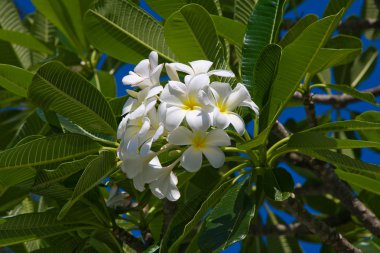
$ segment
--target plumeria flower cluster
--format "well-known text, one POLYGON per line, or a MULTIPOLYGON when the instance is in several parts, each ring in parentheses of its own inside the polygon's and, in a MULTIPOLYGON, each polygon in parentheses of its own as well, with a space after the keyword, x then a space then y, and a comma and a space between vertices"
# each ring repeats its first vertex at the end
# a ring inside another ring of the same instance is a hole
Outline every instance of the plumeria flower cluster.
POLYGON ((223 70, 210 70, 213 63, 205 60, 193 61, 188 64, 174 63, 158 64, 158 56, 157 52, 151 52, 148 59, 142 61, 122 80, 123 84, 128 85, 134 88, 127 90, 130 96, 123 107, 123 118, 118 127, 118 136, 120 143, 118 150, 118 157, 122 161, 121 168, 128 178, 132 179, 135 188, 140 191, 144 190, 147 184, 155 196, 161 199, 166 198, 171 201, 179 200, 180 193, 177 187, 178 181, 173 169, 181 167, 190 172, 196 172, 201 168, 204 156, 208 161, 215 169, 223 166, 226 157, 220 147, 231 146, 230 138, 225 129, 231 125, 241 136, 245 130, 244 120, 235 112, 237 108, 242 106, 250 108, 258 115, 258 108, 252 100, 245 86, 239 83, 233 89, 229 83, 210 81, 210 76, 229 77, 235 77, 231 71, 223 70), (163 166, 158 156, 175 148, 180 156, 170 164, 163 166), (164 66, 170 79, 163 86, 160 82, 160 78, 164 66), (154 143, 159 141, 161 149, 155 151, 152 147, 154 143), (182 81, 180 75, 184 76, 182 81))

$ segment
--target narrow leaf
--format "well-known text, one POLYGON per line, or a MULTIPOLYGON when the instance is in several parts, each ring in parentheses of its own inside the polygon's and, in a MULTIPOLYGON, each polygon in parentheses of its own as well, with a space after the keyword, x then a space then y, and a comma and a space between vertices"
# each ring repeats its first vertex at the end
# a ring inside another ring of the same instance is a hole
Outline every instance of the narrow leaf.
POLYGON ((22 46, 38 52, 45 53, 51 55, 53 54, 53 50, 51 49, 46 45, 42 42, 35 38, 31 35, 24 33, 19 32, 0 29, 0 39, 6 41, 10 42, 10 43, 22 46))
POLYGON ((9 65, 1 64, 0 65, 0 86, 1 86, 6 89, 13 93, 22 97, 26 97, 27 95, 27 89, 31 82, 33 77, 33 74, 24 69, 9 65))

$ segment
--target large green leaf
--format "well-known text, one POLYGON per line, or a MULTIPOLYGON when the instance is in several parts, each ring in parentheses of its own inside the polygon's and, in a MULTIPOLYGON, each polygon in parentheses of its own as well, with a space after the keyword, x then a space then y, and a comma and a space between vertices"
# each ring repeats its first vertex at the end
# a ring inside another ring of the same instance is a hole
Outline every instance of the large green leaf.
POLYGON ((83 30, 83 24, 82 20, 84 12, 87 10, 88 4, 91 2, 88 0, 83 0, 79 1, 73 0, 58 0, 54 1, 44 0, 33 0, 33 4, 36 6, 37 10, 43 14, 46 17, 64 34, 71 45, 76 47, 76 51, 81 55, 83 55, 86 49, 86 42, 83 30))
POLYGON ((10 188, 10 187, 15 186, 19 188, 30 187, 36 174, 36 173, 35 169, 28 167, 24 167, 26 168, 21 168, 3 171, 2 169, 0 172, 0 196, 2 196, 4 192, 10 188))
POLYGON ((215 251, 219 252, 234 243, 243 240, 247 234, 250 226, 250 222, 254 215, 255 211, 255 207, 254 202, 251 197, 249 197, 245 191, 246 187, 250 187, 249 182, 245 180, 229 189, 229 190, 206 218, 204 231, 202 231, 198 242, 201 249, 206 252, 215 251))
POLYGON ((27 95, 27 89, 31 82, 33 77, 33 74, 25 70, 11 65, 1 64, 0 65, 0 86, 1 86, 6 89, 13 93, 22 97, 26 97, 27 95))
POLYGON ((336 14, 343 8, 346 10, 350 7, 353 2, 353 0, 330 0, 323 14, 323 17, 325 17, 336 14))
POLYGON ((257 104, 260 109, 260 111, 268 99, 269 94, 273 81, 275 80, 282 52, 281 47, 275 44, 269 44, 262 50, 258 58, 257 63, 254 70, 254 77, 253 81, 252 92, 251 91, 253 101, 257 104))
POLYGON ((324 45, 339 22, 342 13, 341 11, 338 15, 327 17, 310 25, 295 41, 283 49, 283 53, 280 62, 277 76, 272 86, 268 101, 267 100, 266 108, 264 108, 260 118, 262 126, 267 126, 270 128, 275 122, 276 118, 290 99, 296 90, 305 75, 311 67, 320 49, 324 45))
POLYGON ((189 234, 197 223, 201 221, 202 218, 206 215, 208 211, 216 205, 220 199, 227 191, 231 185, 232 181, 228 181, 223 184, 216 189, 215 191, 210 194, 208 198, 204 201, 199 209, 194 216, 186 225, 182 234, 181 235, 172 246, 169 250, 169 252, 178 252, 178 249, 181 243, 189 234))
POLYGON ((63 163, 53 170, 39 170, 36 177, 33 187, 32 191, 37 191, 40 189, 46 188, 55 183, 63 180, 71 176, 80 171, 85 169, 88 164, 98 156, 91 155, 82 159, 69 162, 63 163))
POLYGON ((377 178, 375 179, 367 176, 356 174, 358 173, 352 173, 337 169, 338 170, 335 170, 336 174, 343 180, 353 185, 374 193, 380 195, 380 188, 379 179, 377 178))
POLYGON ((89 132, 107 134, 115 134, 116 122, 111 109, 108 103, 100 92, 90 83, 80 75, 70 70, 61 64, 56 62, 52 62, 44 65, 39 69, 34 77, 31 85, 29 86, 28 93, 29 98, 37 105, 47 110, 54 111, 68 118, 89 132))
POLYGON ((294 182, 292 177, 286 170, 281 168, 276 168, 278 169, 271 170, 269 169, 265 172, 263 186, 264 184, 264 190, 267 196, 276 201, 283 201, 290 197, 292 193, 294 190, 294 182))
MULTIPOLYGON (((22 67, 27 68, 31 66, 31 55, 29 49, 23 47, 18 45, 12 45, 6 42, 0 40, 0 48, 2 54, 0 58, 0 63, 13 64, 22 67)), ((23 33, 27 33, 27 29, 23 25, 16 8, 11 0, 2 0, 0 3, 0 28, 6 30, 18 32, 23 33)))
POLYGON ((156 12, 165 19, 169 17, 173 12, 177 11, 187 4, 194 3, 201 5, 211 14, 220 15, 221 9, 220 11, 219 0, 210 0, 206 1, 202 0, 146 0, 147 4, 156 12))
MULTIPOLYGON (((368 121, 373 123, 374 124, 380 124, 380 112, 376 111, 367 111, 361 114, 356 117, 356 120, 364 121, 368 121)), ((361 131, 359 132, 361 137, 367 140, 373 141, 380 142, 380 131, 368 131, 365 129, 360 129, 361 131)))
POLYGON ((106 6, 97 10, 90 10, 86 13, 84 22, 86 34, 93 46, 113 57, 122 61, 132 63, 136 63, 148 56, 151 51, 155 51, 163 58, 168 61, 174 61, 175 56, 168 47, 165 40, 162 25, 145 12, 126 0, 117 0, 113 1, 107 1, 105 4, 106 6), (107 9, 113 10, 111 12, 102 11, 107 9))
POLYGON ((204 8, 199 5, 193 4, 189 4, 174 13, 166 20, 164 30, 166 41, 175 54, 180 62, 188 62, 201 59, 213 61, 216 66, 223 66, 225 62, 223 47, 219 39, 213 22, 211 17, 204 8))
POLYGON ((248 24, 246 33, 244 38, 242 54, 242 66, 241 64, 242 81, 247 87, 251 94, 253 92, 251 87, 253 82, 254 74, 254 69, 260 53, 265 46, 271 43, 274 43, 278 27, 276 23, 279 15, 281 14, 284 1, 280 0, 260 0, 256 5, 250 18, 248 24))
POLYGON ((99 157, 91 161, 87 166, 77 183, 71 198, 65 205, 58 216, 58 219, 62 219, 66 215, 69 210, 82 196, 93 188, 97 186, 101 181, 115 171, 116 167, 116 156, 114 152, 106 151, 101 152, 99 157))
POLYGON ((380 122, 378 123, 373 122, 369 121, 365 121, 364 119, 362 120, 353 120, 339 121, 326 123, 315 127, 304 130, 303 133, 308 132, 326 132, 345 131, 353 131, 357 130, 372 131, 376 131, 380 130, 380 122))
MULTIPOLYGON (((376 20, 380 19, 380 11, 376 3, 378 1, 376 0, 368 0, 364 1, 364 4, 362 12, 362 16, 367 20, 376 20)), ((380 31, 378 27, 374 28, 365 30, 364 34, 368 39, 373 40, 378 39, 380 36, 380 31)))
POLYGON ((282 40, 278 43, 281 47, 285 47, 294 41, 307 27, 318 20, 318 17, 312 13, 301 18, 295 25, 291 27, 282 40))
POLYGON ((242 47, 243 40, 246 28, 245 26, 231 19, 220 16, 214 15, 211 16, 215 26, 217 34, 222 37, 226 39, 227 39, 227 41, 239 47, 242 47))
POLYGON ((45 44, 34 37, 32 35, 20 32, 7 30, 0 29, 0 39, 6 41, 10 42, 10 43, 22 46, 26 48, 28 48, 35 51, 45 53, 51 55, 53 54, 53 50, 51 49, 46 45, 45 44))
POLYGON ((68 232, 83 229, 93 229, 98 226, 95 224, 85 224, 89 217, 89 213, 82 210, 82 213, 77 211, 75 219, 71 218, 58 222, 56 218, 57 214, 56 210, 52 210, 47 212, 39 213, 22 214, 17 216, 4 218, 0 219, 0 246, 6 246, 37 239, 49 237, 68 232))
POLYGON ((57 135, 49 137, 43 137, 9 149, 0 152, 0 170, 40 165, 58 162, 84 156, 96 152, 100 149, 100 145, 85 136, 73 134, 64 134, 62 135, 57 135))
POLYGON ((259 2, 255 0, 235 0, 234 3, 233 18, 237 21, 245 25, 247 25, 249 21, 249 19, 255 7, 256 2, 259 2))
POLYGON ((101 91, 104 96, 112 98, 116 97, 116 84, 114 76, 104 71, 96 71, 94 75, 94 77, 92 81, 91 81, 98 90, 101 91))

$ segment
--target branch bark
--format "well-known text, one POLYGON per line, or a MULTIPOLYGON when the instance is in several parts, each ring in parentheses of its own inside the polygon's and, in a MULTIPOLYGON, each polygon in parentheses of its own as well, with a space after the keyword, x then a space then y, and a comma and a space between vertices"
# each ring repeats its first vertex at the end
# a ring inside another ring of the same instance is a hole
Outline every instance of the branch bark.
POLYGON ((284 201, 284 207, 291 213, 312 232, 319 236, 323 242, 330 246, 339 252, 347 252, 358 253, 363 251, 356 248, 339 233, 335 229, 328 226, 325 222, 317 220, 306 210, 305 210, 303 206, 297 202, 297 200, 293 198, 289 198, 288 200, 284 201))
POLYGON ((139 253, 146 249, 146 247, 141 241, 130 234, 130 233, 119 227, 116 227, 113 231, 114 236, 121 242, 126 244, 137 252, 139 253))
MULTIPOLYGON (((360 101, 361 100, 346 94, 340 95, 317 94, 316 94, 315 94, 311 96, 314 103, 326 104, 330 104, 335 106, 341 108, 345 106, 349 103, 360 101)), ((373 88, 361 91, 362 92, 367 92, 372 94, 375 96, 379 96, 380 94, 380 85, 377 86, 373 88)), ((300 100, 298 101, 303 101, 303 95, 299 92, 295 92, 294 96, 293 94, 293 99, 300 100)))

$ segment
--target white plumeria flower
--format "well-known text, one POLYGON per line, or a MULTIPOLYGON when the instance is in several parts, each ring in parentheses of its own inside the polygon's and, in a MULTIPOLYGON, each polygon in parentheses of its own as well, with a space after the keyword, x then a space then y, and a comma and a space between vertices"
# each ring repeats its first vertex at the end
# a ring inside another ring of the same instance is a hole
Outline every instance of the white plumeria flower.
POLYGON ((177 81, 169 81, 162 92, 160 97, 160 101, 166 103, 167 107, 165 127, 170 131, 172 131, 180 125, 185 117, 187 122, 192 129, 206 131, 210 125, 210 118, 209 113, 212 109, 209 98, 206 92, 208 90, 209 80, 207 76, 199 75, 184 83, 177 81))
POLYGON ((167 139, 169 143, 176 145, 189 145, 185 152, 181 155, 181 166, 190 172, 194 172, 198 171, 201 167, 202 163, 202 154, 204 154, 207 159, 214 168, 220 168, 224 164, 225 156, 219 147, 223 146, 227 146, 231 145, 229 136, 222 129, 216 129, 209 132, 197 131, 193 132, 186 128, 182 126, 180 126, 168 135, 167 139))
POLYGON ((153 51, 149 54, 149 59, 145 59, 140 62, 134 69, 134 71, 130 71, 129 74, 122 79, 123 84, 141 88, 152 87, 160 84, 160 76, 163 66, 163 64, 158 65, 158 56, 157 52, 153 51))
POLYGON ((234 73, 230 71, 226 70, 219 70, 221 69, 213 70, 209 71, 213 63, 213 62, 206 60, 199 60, 195 61, 189 62, 190 66, 180 63, 166 63, 165 65, 167 73, 171 80, 178 81, 179 81, 179 79, 177 71, 186 73, 187 74, 185 78, 185 82, 187 80, 186 79, 190 79, 195 76, 204 74, 205 75, 210 76, 214 75, 222 77, 235 77, 234 73))
POLYGON ((106 201, 107 208, 108 207, 115 209, 119 207, 126 208, 131 202, 131 198, 129 194, 123 191, 119 193, 119 189, 117 185, 112 185, 110 191, 108 199, 106 201))
POLYGON ((166 198, 171 201, 177 201, 180 197, 180 193, 177 187, 178 181, 176 176, 173 171, 174 168, 178 162, 174 162, 174 163, 166 167, 160 168, 158 167, 150 168, 145 175, 145 179, 148 184, 149 182, 149 187, 151 191, 154 195, 160 199, 166 198))
POLYGON ((213 125, 219 128, 223 129, 227 128, 231 123, 236 130, 241 136, 245 130, 245 125, 244 121, 238 114, 233 112, 237 107, 243 106, 248 107, 254 111, 257 115, 259 113, 257 105, 252 101, 249 93, 245 86, 240 83, 232 90, 230 84, 226 83, 217 82, 213 82, 210 86, 211 94, 212 92, 213 98, 210 100, 214 107, 213 114, 213 125))
POLYGON ((133 179, 133 183, 135 188, 140 191, 144 191, 144 186, 147 182, 146 178, 146 174, 152 171, 156 171, 162 167, 156 153, 150 152, 143 156, 137 153, 131 153, 119 151, 118 154, 119 159, 123 161, 121 165, 122 172, 126 173, 128 178, 133 179))

